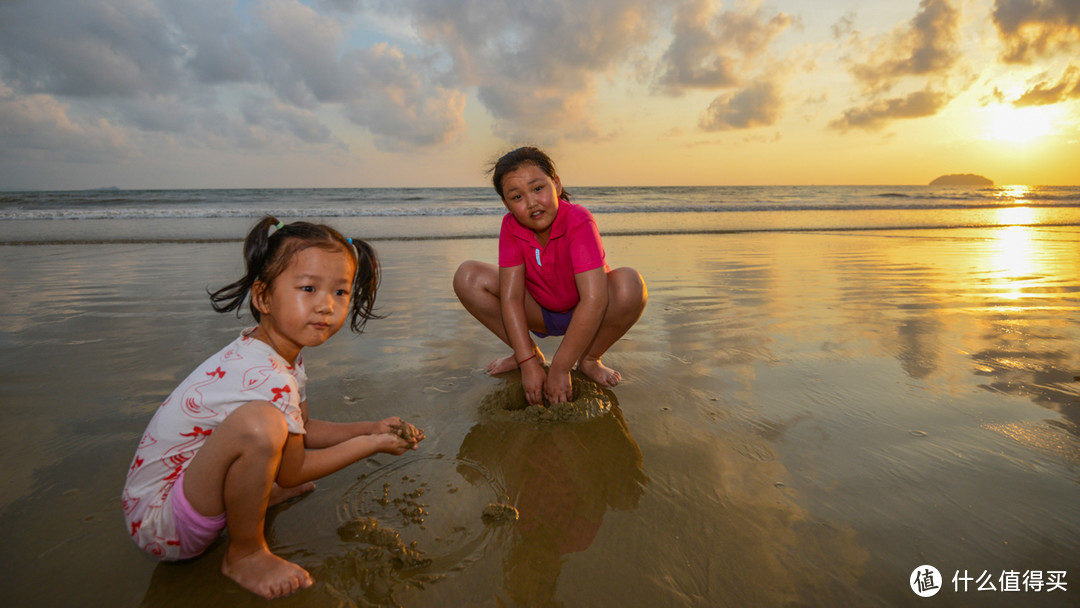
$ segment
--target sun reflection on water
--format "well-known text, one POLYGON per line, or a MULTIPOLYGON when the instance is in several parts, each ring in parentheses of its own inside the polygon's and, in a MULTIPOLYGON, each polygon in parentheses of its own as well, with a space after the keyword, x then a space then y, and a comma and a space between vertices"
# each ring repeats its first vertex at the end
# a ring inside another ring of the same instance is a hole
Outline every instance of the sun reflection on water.
POLYGON ((1032 209, 1023 207, 1005 209, 999 210, 999 222, 1005 226, 998 230, 992 254, 989 260, 991 272, 996 279, 997 295, 1008 300, 1018 300, 1024 297, 1023 287, 1037 273, 1036 262, 1036 245, 1033 239, 1033 229, 1022 224, 1030 222, 1032 209))
POLYGON ((1031 186, 1021 185, 1003 185, 997 192, 998 198, 1010 200, 1016 203, 1025 203, 1027 198, 1032 191, 1031 186))
POLYGON ((997 211, 996 223, 1003 226, 1018 227, 1018 225, 1030 225, 1035 223, 1035 214, 1033 208, 1022 206, 1017 207, 1010 207, 1001 209, 997 211))

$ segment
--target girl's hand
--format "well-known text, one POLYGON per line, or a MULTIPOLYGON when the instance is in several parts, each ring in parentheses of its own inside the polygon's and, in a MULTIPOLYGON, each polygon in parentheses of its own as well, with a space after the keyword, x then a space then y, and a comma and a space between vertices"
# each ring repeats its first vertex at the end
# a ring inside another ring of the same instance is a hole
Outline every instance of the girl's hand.
POLYGON ((544 388, 545 397, 552 403, 559 403, 568 402, 573 399, 572 385, 569 371, 564 373, 558 372, 553 372, 549 370, 544 388))
POLYGON ((392 416, 376 423, 375 428, 375 433, 386 433, 395 435, 406 441, 414 450, 420 441, 426 438, 423 430, 404 420, 396 416, 392 416))
POLYGON ((521 367, 522 383, 525 394, 526 400, 529 405, 539 405, 543 404, 544 388, 547 379, 547 375, 544 369, 539 362, 534 359, 531 361, 527 362, 521 367))
POLYGON ((377 451, 398 456, 405 454, 411 449, 415 449, 415 444, 410 443, 395 433, 382 433, 374 436, 377 440, 377 451))
POLYGON ((396 416, 392 416, 379 421, 374 424, 373 434, 388 433, 395 433, 397 428, 402 424, 403 420, 396 416))

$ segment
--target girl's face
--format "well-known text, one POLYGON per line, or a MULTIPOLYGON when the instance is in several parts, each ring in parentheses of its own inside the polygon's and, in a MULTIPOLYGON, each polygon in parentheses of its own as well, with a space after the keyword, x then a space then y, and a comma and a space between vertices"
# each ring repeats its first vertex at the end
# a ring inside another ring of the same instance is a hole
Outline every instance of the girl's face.
POLYGON ((285 269, 268 287, 259 281, 253 286, 252 295, 261 318, 255 337, 269 344, 286 360, 293 364, 302 347, 321 345, 343 326, 348 315, 355 264, 350 256, 342 249, 328 250, 318 247, 308 247, 295 254, 285 269))
POLYGON ((534 231, 542 242, 546 241, 557 213, 562 186, 558 176, 551 178, 533 163, 526 163, 503 176, 503 201, 505 206, 520 224, 534 231))

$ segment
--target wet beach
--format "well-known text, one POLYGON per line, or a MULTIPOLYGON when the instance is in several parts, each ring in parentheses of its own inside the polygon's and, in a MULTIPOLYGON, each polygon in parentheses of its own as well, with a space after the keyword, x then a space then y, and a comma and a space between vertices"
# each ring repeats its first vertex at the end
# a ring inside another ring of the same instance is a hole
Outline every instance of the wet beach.
MULTIPOLYGON (((315 493, 273 509, 268 526, 270 548, 313 572, 315 587, 276 603, 282 606, 610 606, 927 606, 908 586, 914 568, 934 564, 946 581, 933 603, 942 606, 1076 606, 1080 582, 1080 230, 1075 226, 1007 226, 979 228, 605 236, 609 262, 639 269, 651 295, 644 317, 605 358, 624 378, 587 417, 553 420, 515 416, 486 406, 517 379, 486 376, 483 367, 506 350, 461 308, 449 285, 455 267, 465 259, 495 260, 495 238, 373 240, 385 265, 377 320, 359 337, 343 331, 323 346, 305 351, 311 414, 336 421, 402 415, 424 429, 428 437, 413 454, 371 457, 319 482, 315 493), (1002 591, 1010 574, 1065 572, 1066 589, 1002 591), (996 590, 954 590, 953 575, 989 576, 996 590), (512 505, 518 518, 483 518, 491 504, 512 505)), ((130 457, 154 408, 192 368, 239 333, 246 321, 212 312, 205 292, 240 275, 239 242, 151 242, 0 244, 4 306, 0 318, 0 380, 4 417, 0 458, 0 585, 10 606, 241 606, 262 604, 219 573, 223 545, 188 563, 158 564, 143 556, 125 534, 119 496, 130 457)), ((559 339, 538 342, 550 359, 559 339)))

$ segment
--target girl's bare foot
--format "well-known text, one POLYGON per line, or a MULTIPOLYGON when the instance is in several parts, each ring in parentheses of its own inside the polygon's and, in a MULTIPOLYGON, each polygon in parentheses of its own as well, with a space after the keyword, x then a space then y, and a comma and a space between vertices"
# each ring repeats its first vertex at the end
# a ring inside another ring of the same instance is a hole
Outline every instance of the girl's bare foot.
POLYGON ((518 367, 516 360, 512 352, 509 356, 493 360, 487 367, 487 374, 494 375, 510 371, 518 367))
POLYGON ((305 494, 314 490, 316 486, 313 481, 293 487, 283 487, 275 482, 272 487, 270 496, 268 506, 273 506, 295 497, 305 494))
POLYGON ((314 582, 306 570, 271 553, 268 548, 263 547, 253 552, 238 556, 232 556, 231 552, 227 551, 222 566, 222 573, 232 579, 246 589, 266 599, 272 599, 287 596, 301 589, 310 587, 314 582))
MULTIPOLYGON (((509 356, 493 360, 487 367, 487 373, 491 375, 496 375, 517 369, 519 366, 513 352, 509 356)), ((542 365, 546 362, 542 353, 537 350, 537 358, 542 365)))
POLYGON ((610 388, 618 384, 621 380, 621 374, 617 371, 607 367, 597 358, 591 358, 583 357, 578 363, 578 369, 587 376, 602 386, 610 388))

